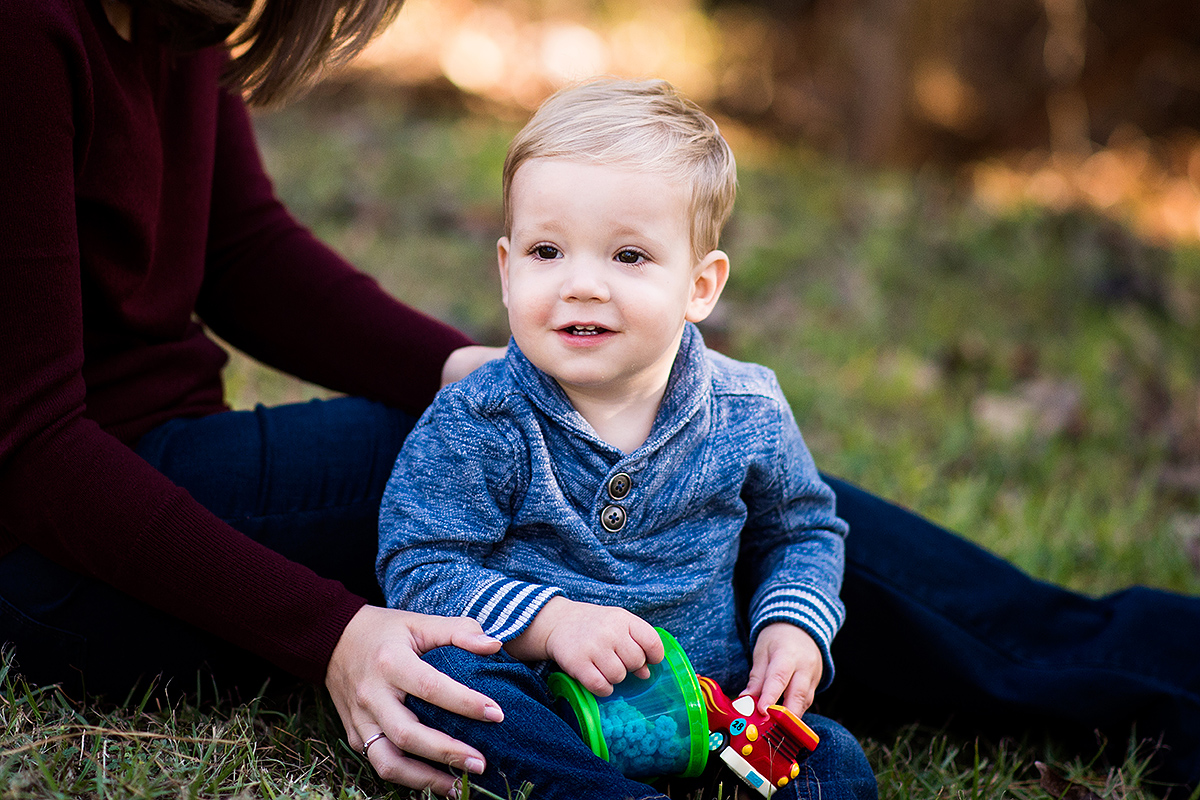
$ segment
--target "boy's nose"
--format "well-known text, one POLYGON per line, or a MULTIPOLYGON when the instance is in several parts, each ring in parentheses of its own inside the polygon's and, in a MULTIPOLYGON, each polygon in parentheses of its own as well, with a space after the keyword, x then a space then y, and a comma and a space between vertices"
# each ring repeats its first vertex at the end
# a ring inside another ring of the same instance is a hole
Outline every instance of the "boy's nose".
POLYGON ((560 299, 570 302, 607 301, 611 298, 609 290, 599 268, 588 260, 578 259, 566 265, 560 290, 560 299))

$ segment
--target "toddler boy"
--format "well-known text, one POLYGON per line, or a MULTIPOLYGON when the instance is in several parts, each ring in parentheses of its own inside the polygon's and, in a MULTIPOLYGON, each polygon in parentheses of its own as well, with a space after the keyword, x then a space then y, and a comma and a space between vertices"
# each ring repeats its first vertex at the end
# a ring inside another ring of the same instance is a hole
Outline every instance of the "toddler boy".
MULTIPOLYGON (((474 617, 507 651, 494 659, 436 651, 430 657, 439 667, 499 701, 507 717, 499 727, 444 718, 426 704, 412 703, 416 712, 480 748, 491 766, 481 783, 533 781, 538 797, 641 797, 652 790, 622 778, 580 744, 550 710, 540 676, 551 661, 600 696, 630 673, 644 676, 664 655, 654 624, 674 634, 700 674, 716 680, 729 695, 752 694, 762 709, 778 701, 800 716, 834 675, 829 646, 844 614, 839 598, 846 527, 834 512, 832 491, 821 481, 772 372, 707 350, 695 325, 708 316, 719 299, 731 266, 717 239, 732 207, 736 180, 733 156, 713 121, 666 83, 604 80, 564 90, 547 101, 513 141, 504 168, 505 236, 497 242, 500 276, 512 334, 507 355, 443 390, 408 437, 383 498, 377 571, 389 605, 421 612, 474 617)), ((875 783, 857 742, 832 722, 808 715, 823 742, 791 789, 823 796, 875 797, 875 783)))

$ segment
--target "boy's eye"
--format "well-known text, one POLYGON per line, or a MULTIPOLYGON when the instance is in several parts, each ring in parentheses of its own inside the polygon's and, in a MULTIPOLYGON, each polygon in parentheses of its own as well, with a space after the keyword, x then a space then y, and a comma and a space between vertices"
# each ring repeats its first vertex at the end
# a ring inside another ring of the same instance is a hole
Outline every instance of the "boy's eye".
POLYGON ((537 258, 545 260, 551 260, 557 258, 561 252, 557 248, 551 245, 538 245, 531 250, 537 258))
POLYGON ((631 249, 626 249, 619 251, 616 255, 616 260, 622 263, 629 264, 634 264, 638 263, 646 257, 641 252, 631 249))

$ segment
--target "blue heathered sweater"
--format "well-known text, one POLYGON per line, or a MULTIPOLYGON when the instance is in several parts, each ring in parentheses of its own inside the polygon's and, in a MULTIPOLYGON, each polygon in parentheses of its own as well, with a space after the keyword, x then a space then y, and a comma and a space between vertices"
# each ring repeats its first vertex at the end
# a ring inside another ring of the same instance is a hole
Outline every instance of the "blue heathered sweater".
POLYGON ((845 524, 835 515, 833 493, 821 480, 772 371, 762 366, 738 362, 706 349, 699 331, 688 323, 652 432, 640 447, 628 455, 599 439, 553 379, 533 366, 511 341, 506 359, 489 364, 440 393, 406 441, 383 498, 377 573, 390 606, 414 611, 475 617, 487 632, 506 641, 520 634, 550 597, 560 593, 573 600, 620 606, 673 633, 698 671, 735 693, 746 681, 752 644, 762 626, 779 620, 796 624, 814 636, 826 659, 822 689, 833 677, 829 646, 845 615, 838 595, 843 571, 845 524))

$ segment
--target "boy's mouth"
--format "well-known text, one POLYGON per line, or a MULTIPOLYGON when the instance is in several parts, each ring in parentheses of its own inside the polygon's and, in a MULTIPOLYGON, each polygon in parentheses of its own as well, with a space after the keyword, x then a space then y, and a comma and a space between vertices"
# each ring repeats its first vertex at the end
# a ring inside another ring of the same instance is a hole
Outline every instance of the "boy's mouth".
POLYGON ((568 333, 575 336, 592 336, 607 332, 606 328, 592 324, 586 325, 572 325, 566 326, 563 330, 568 333))

